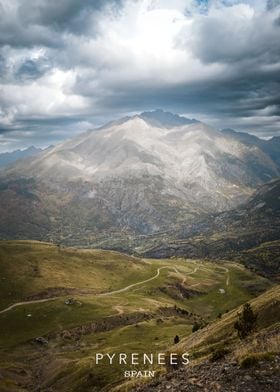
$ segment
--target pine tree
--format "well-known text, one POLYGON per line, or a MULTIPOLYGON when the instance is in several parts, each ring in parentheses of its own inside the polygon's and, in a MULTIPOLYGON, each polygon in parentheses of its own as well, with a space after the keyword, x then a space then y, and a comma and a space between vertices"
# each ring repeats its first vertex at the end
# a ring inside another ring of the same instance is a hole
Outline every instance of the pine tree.
POLYGON ((235 322, 234 327, 237 330, 239 338, 242 339, 246 337, 254 328, 256 323, 257 315, 255 315, 252 309, 250 304, 246 303, 243 307, 242 313, 238 313, 239 319, 235 322))
POLYGON ((195 321, 192 328, 192 332, 195 332, 200 329, 201 325, 200 327, 200 324, 199 324, 195 321))
POLYGON ((178 344, 180 340, 179 336, 177 334, 174 338, 174 344, 178 344))

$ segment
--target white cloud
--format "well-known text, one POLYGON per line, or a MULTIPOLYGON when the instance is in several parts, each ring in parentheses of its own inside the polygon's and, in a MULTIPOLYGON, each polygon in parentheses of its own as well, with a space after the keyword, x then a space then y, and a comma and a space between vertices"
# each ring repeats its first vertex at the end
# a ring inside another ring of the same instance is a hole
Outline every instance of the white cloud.
POLYGON ((84 97, 72 93, 71 90, 76 78, 75 72, 70 70, 64 71, 57 69, 52 69, 49 73, 44 75, 40 78, 27 84, 21 84, 19 85, 10 83, 2 85, 0 98, 4 109, 4 116, 1 121, 6 124, 11 122, 15 116, 31 118, 35 117, 72 115, 76 113, 81 113, 88 107, 88 103, 84 97))

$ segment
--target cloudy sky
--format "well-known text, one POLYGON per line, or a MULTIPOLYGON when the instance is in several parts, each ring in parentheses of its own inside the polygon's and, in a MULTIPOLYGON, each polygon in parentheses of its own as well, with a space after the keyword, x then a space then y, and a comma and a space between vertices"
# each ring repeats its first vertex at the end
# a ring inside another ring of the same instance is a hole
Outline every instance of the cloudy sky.
POLYGON ((219 128, 230 127, 265 137, 280 134, 280 0, 71 0, 0 0, 0 152, 31 146, 47 146, 113 119, 138 112, 160 108, 197 118, 219 128))

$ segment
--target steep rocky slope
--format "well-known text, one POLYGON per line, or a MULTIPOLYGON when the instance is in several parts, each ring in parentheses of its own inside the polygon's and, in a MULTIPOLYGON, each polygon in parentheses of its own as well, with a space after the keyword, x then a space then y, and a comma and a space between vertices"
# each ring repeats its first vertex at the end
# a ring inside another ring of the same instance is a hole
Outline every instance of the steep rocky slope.
MULTIPOLYGON (((280 180, 278 179, 264 185, 244 204, 233 210, 214 215, 211 215, 182 230, 181 235, 175 234, 172 240, 172 233, 168 234, 170 239, 157 239, 157 244, 154 246, 150 245, 150 249, 146 248, 143 252, 146 256, 153 257, 170 257, 175 256, 221 258, 227 258, 239 260, 249 267, 269 276, 279 277, 280 231, 280 180)), ((152 238, 149 243, 152 244, 152 238)))

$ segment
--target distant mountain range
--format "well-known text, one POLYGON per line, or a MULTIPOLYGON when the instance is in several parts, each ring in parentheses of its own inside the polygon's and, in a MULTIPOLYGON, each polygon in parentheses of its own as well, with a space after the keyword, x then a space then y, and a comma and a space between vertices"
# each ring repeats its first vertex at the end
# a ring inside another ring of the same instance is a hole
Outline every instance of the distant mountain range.
POLYGON ((123 249, 124 242, 128 244, 136 237, 155 236, 168 232, 184 234, 199 221, 217 213, 235 208, 250 198, 257 188, 280 176, 278 143, 268 143, 254 137, 241 135, 233 131, 220 132, 205 124, 196 120, 157 110, 112 122, 96 130, 88 131, 69 141, 42 152, 27 160, 21 160, 0 172, 0 212, 1 216, 0 237, 4 239, 17 238, 48 240, 78 246, 101 246, 105 239, 105 246, 123 249))
POLYGON ((254 145, 261 149, 264 153, 268 155, 273 161, 277 163, 278 166, 280 166, 280 153, 279 155, 280 147, 280 136, 275 136, 267 140, 259 138, 253 135, 243 132, 238 132, 231 129, 223 129, 222 132, 223 134, 240 141, 248 145, 254 145))
POLYGON ((34 147, 35 146, 31 146, 26 149, 20 150, 20 149, 10 152, 0 153, 0 169, 14 163, 15 162, 21 159, 38 155, 39 153, 43 151, 42 149, 34 147))

